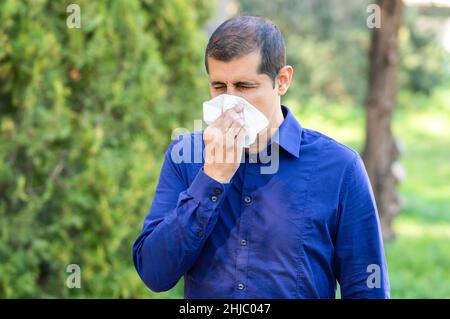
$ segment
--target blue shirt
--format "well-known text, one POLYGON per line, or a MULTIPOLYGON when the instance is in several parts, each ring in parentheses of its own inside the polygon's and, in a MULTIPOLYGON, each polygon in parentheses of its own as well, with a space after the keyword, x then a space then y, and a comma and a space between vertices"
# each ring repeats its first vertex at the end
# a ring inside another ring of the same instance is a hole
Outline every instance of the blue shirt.
POLYGON ((316 131, 303 128, 286 106, 282 106, 284 119, 267 149, 269 155, 274 144, 278 147, 278 170, 264 175, 260 169, 269 165, 259 157, 246 155, 230 183, 222 184, 203 173, 203 156, 199 159, 194 150, 203 149, 202 132, 187 133, 171 143, 167 150, 151 208, 144 222, 143 229, 133 245, 133 262, 141 278, 152 291, 159 292, 169 290, 184 276, 184 298, 335 298, 336 282, 340 285, 342 298, 389 298, 388 274, 376 205, 364 164, 357 152, 316 131), (185 161, 173 155, 182 155, 185 161))

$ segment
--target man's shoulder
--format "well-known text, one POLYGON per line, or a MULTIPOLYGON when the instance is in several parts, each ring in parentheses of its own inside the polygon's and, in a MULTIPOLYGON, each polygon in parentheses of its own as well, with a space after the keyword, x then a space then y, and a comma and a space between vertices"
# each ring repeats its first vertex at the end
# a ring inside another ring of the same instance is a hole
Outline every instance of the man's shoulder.
POLYGON ((327 162, 332 161, 336 164, 340 164, 345 166, 349 164, 354 162, 360 156, 358 152, 349 146, 344 144, 325 134, 315 130, 306 128, 303 128, 302 135, 301 152, 303 147, 304 150, 309 150, 311 154, 313 154, 322 160, 326 160, 327 162))

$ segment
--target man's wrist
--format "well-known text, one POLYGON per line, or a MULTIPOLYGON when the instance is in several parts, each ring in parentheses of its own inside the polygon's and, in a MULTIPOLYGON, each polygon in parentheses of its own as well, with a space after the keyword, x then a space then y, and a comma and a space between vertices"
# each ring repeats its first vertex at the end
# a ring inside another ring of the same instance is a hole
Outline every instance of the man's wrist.
POLYGON ((222 184, 226 184, 230 182, 230 178, 225 178, 227 177, 220 176, 211 172, 207 169, 204 168, 206 167, 202 167, 202 169, 206 175, 210 176, 209 177, 222 184))

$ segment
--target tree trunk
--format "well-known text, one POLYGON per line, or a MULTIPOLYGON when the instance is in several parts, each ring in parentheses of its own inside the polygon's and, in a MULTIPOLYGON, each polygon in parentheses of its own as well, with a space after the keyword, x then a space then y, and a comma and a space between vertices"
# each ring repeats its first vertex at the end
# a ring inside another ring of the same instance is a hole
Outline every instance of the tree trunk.
POLYGON ((393 217, 399 212, 401 205, 396 189, 399 178, 396 173, 397 161, 399 154, 399 149, 391 130, 391 121, 396 102, 398 53, 397 47, 398 43, 398 32, 401 22, 403 4, 401 0, 378 0, 377 3, 381 10, 381 28, 373 28, 369 56, 369 76, 366 119, 366 142, 363 157, 371 182, 378 207, 384 238, 389 240, 395 236, 392 227, 393 217))

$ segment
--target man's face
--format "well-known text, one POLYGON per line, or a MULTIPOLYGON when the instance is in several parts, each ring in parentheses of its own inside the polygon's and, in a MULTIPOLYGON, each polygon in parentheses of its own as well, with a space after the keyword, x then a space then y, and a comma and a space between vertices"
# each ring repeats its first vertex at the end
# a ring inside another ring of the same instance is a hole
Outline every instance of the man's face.
POLYGON ((208 61, 210 88, 211 97, 215 97, 221 94, 227 94, 239 96, 243 98, 253 105, 266 116, 271 124, 276 110, 280 103, 280 97, 277 85, 273 88, 273 83, 270 77, 266 74, 258 73, 261 58, 258 50, 242 57, 226 62, 217 60, 209 57, 208 61))

